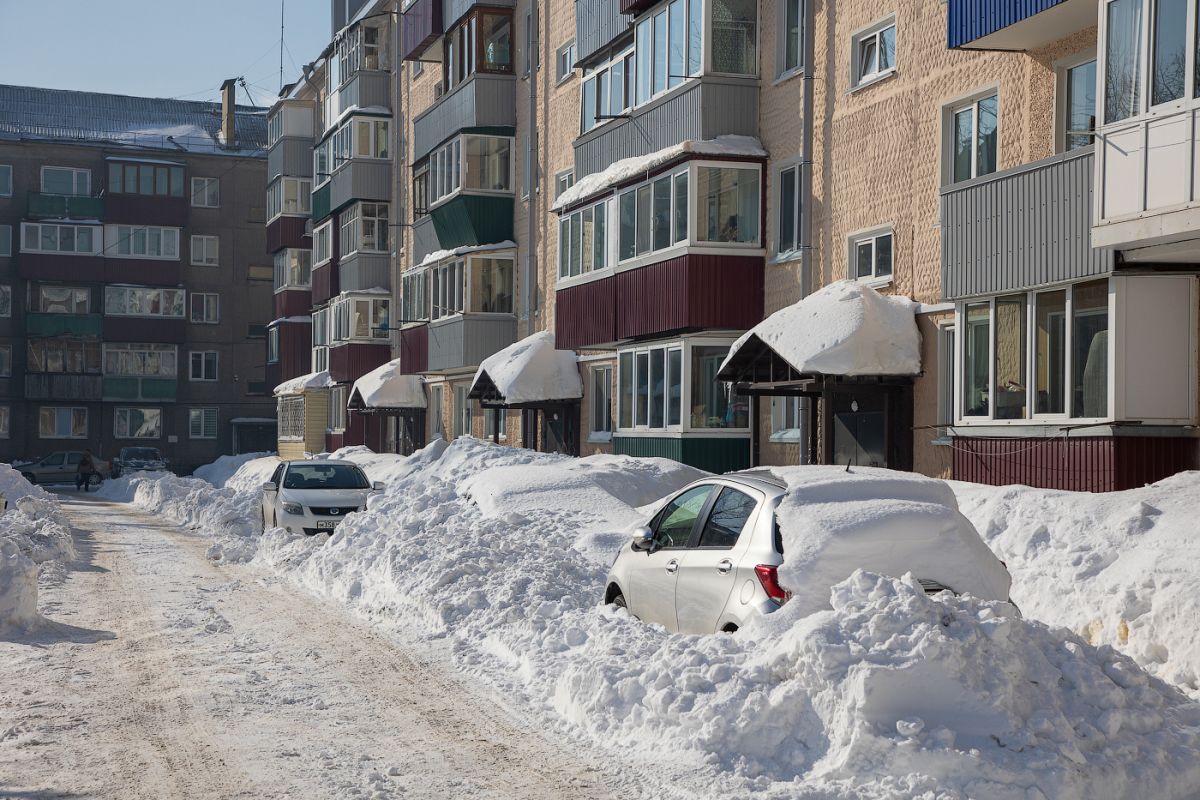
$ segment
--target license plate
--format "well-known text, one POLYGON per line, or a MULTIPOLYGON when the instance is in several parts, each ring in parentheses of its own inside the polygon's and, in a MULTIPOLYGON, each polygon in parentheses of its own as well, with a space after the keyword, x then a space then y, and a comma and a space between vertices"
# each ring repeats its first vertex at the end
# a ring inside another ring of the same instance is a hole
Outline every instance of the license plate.
POLYGON ((340 521, 317 521, 317 530, 332 530, 338 525, 340 521))

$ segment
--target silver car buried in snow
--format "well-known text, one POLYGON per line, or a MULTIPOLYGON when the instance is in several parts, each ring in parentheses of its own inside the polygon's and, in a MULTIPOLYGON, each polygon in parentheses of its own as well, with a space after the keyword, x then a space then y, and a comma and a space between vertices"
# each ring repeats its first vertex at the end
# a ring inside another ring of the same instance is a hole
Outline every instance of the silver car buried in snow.
POLYGON ((383 490, 384 485, 378 482, 371 484, 362 470, 352 462, 328 460, 299 460, 280 463, 270 480, 262 485, 262 518, 264 530, 274 527, 281 527, 292 533, 304 533, 310 535, 333 532, 347 515, 365 509, 369 494, 383 490))

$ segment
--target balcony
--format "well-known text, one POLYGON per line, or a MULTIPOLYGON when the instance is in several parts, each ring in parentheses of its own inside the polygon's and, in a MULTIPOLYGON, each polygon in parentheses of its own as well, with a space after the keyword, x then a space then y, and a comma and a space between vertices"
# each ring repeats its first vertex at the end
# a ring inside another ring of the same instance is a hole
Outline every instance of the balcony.
POLYGON ((186 224, 188 216, 187 198, 181 197, 110 193, 105 200, 105 222, 138 225, 177 227, 182 227, 186 224))
MULTIPOLYGON (((392 166, 390 161, 351 158, 336 169, 326 187, 330 192, 329 196, 330 210, 336 211, 357 200, 381 201, 386 202, 390 201, 392 188, 392 166)), ((317 219, 315 212, 314 206, 314 219, 317 219)))
POLYGON ((946 300, 1028 289, 1038 286, 1108 274, 1112 265, 1112 251, 1093 248, 1091 235, 1094 158, 1090 146, 947 187, 941 191, 942 285, 946 300))
POLYGON ((183 269, 181 260, 163 260, 143 258, 124 258, 110 257, 104 259, 104 280, 109 283, 157 285, 162 286, 177 286, 183 281, 183 269))
POLYGON ((268 223, 266 231, 267 241, 267 253, 273 253, 282 249, 288 248, 311 249, 311 238, 308 234, 309 218, 297 216, 279 216, 268 223))
MULTIPOLYGON (((98 256, 28 253, 20 253, 17 257, 18 272, 22 278, 45 281, 96 282, 104 281, 105 258, 98 256)), ((17 234, 14 230, 14 241, 17 234)))
POLYGON ((704 76, 662 97, 633 110, 629 118, 615 119, 594 128, 576 139, 574 145, 576 179, 597 172, 622 159, 649 154, 687 140, 702 140, 730 134, 757 136, 759 91, 757 79, 748 78, 704 76))
POLYGON ((379 344, 363 342, 354 342, 328 347, 328 370, 332 378, 337 382, 351 382, 387 362, 391 357, 390 347, 386 342, 379 344))
POLYGON ((454 134, 470 128, 494 128, 515 129, 517 112, 516 103, 516 77, 511 75, 494 75, 479 73, 467 79, 441 98, 415 119, 413 124, 414 162, 424 158, 437 146, 454 134))
POLYGON ((277 374, 278 378, 267 387, 272 389, 281 382, 310 373, 312 366, 312 324, 304 322, 283 322, 276 326, 279 332, 279 360, 267 368, 277 374))
POLYGON ((439 243, 437 233, 431 216, 425 215, 414 222, 412 227, 413 239, 412 252, 408 254, 407 263, 412 264, 420 263, 431 253, 443 249, 439 243))
POLYGON ((76 314, 28 312, 25 316, 25 332, 28 337, 49 337, 66 336, 99 338, 102 334, 102 316, 98 314, 76 314))
POLYGON ((381 107, 391 109, 392 99, 390 76, 388 72, 382 71, 359 70, 342 86, 338 94, 340 112, 344 112, 351 108, 381 107))
POLYGON ((46 373, 25 373, 25 399, 32 400, 66 401, 95 400, 101 396, 102 388, 102 379, 101 375, 46 373))
POLYGON ((339 288, 339 292, 352 291, 366 291, 377 288, 387 289, 391 287, 390 255, 383 253, 373 253, 359 252, 341 258, 337 267, 339 288))
POLYGON ((112 316, 106 315, 103 319, 102 331, 104 340, 108 342, 135 342, 179 344, 185 341, 187 324, 183 318, 144 317, 126 316, 112 316))
POLYGON ((947 45, 951 48, 1023 51, 1036 50, 1064 37, 1097 24, 1097 0, 948 0, 947 45))
POLYGON ((267 152, 267 177, 268 181, 280 176, 311 178, 313 170, 313 143, 312 138, 285 137, 280 138, 267 152))
POLYGON ((763 313, 764 261, 763 256, 688 254, 676 258, 556 290, 556 345, 563 350, 614 344, 620 341, 699 329, 745 330, 762 320, 763 313))
POLYGON ((468 313, 434 321, 428 325, 428 357, 426 366, 429 371, 450 370, 476 366, 486 358, 516 341, 517 325, 515 316, 507 314, 474 314, 468 313))
POLYGON ((176 400, 178 383, 177 378, 121 376, 106 376, 102 380, 102 400, 107 401, 129 401, 172 402, 176 400))
POLYGON ((104 218, 105 204, 102 197, 73 196, 29 192, 26 217, 31 220, 48 219, 100 220, 104 218))
POLYGON ((432 44, 443 35, 443 0, 415 0, 403 13, 401 50, 404 60, 418 60, 432 44))
POLYGON ((312 305, 312 292, 307 289, 295 288, 289 288, 282 291, 276 292, 274 296, 274 312, 277 319, 296 316, 310 316, 312 305))
POLYGON ((319 306, 340 293, 337 259, 317 267, 313 267, 311 275, 312 291, 312 303, 319 306))
POLYGON ((619 37, 631 29, 631 19, 625 15, 613 0, 576 0, 575 6, 576 28, 576 56, 579 61, 586 61, 598 53, 619 37))
POLYGON ((635 15, 650 8, 656 4, 659 0, 620 0, 619 4, 620 8, 620 13, 626 15, 635 15))
POLYGON ((429 340, 427 324, 421 324, 398 330, 399 344, 399 354, 402 374, 417 374, 428 370, 428 344, 429 340))
POLYGON ((432 209, 430 213, 440 248, 449 249, 465 246, 496 243, 513 239, 513 211, 514 201, 512 196, 461 194, 432 209))
POLYGON ((317 222, 322 221, 330 215, 331 211, 331 183, 327 182, 313 191, 312 198, 312 221, 317 222))

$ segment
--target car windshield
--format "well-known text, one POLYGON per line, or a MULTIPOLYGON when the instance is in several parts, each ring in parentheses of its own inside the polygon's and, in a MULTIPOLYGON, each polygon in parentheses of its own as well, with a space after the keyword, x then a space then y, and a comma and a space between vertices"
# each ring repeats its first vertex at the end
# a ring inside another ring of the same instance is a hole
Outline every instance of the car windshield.
POLYGON ((124 448, 121 452, 121 458, 126 460, 145 461, 150 461, 159 460, 160 456, 157 450, 152 448, 124 448))
POLYGON ((288 467, 284 480, 284 488, 291 489, 365 489, 370 487, 365 475, 357 466, 332 464, 302 464, 288 467))

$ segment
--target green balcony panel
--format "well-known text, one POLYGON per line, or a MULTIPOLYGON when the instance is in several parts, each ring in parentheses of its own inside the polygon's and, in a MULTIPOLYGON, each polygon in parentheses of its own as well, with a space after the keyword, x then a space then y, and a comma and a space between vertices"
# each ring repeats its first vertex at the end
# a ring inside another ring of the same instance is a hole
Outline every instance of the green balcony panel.
POLYGON ((320 221, 329 216, 331 209, 331 181, 327 181, 324 185, 314 191, 312 197, 312 219, 316 222, 320 221))
POLYGON ((177 380, 169 378, 143 378, 141 390, 143 398, 149 400, 175 401, 177 392, 177 380))
POLYGON ((32 219, 45 218, 62 219, 95 220, 103 219, 104 211, 104 199, 96 197, 56 195, 31 192, 28 196, 27 216, 32 219))
POLYGON ((67 314, 30 312, 26 316, 26 335, 34 337, 75 336, 100 338, 102 330, 102 316, 98 314, 67 314))
POLYGON ((512 196, 493 196, 461 194, 430 211, 441 248, 448 249, 464 246, 496 243, 513 239, 513 210, 514 202, 512 196))
POLYGON ((103 401, 175 401, 177 392, 177 380, 173 378, 144 378, 121 376, 105 376, 103 380, 103 401))
POLYGON ((613 438, 613 449, 615 454, 639 457, 654 457, 669 458, 699 469, 718 474, 745 469, 750 466, 750 437, 698 437, 692 436, 685 438, 671 437, 625 436, 618 435, 613 438))

